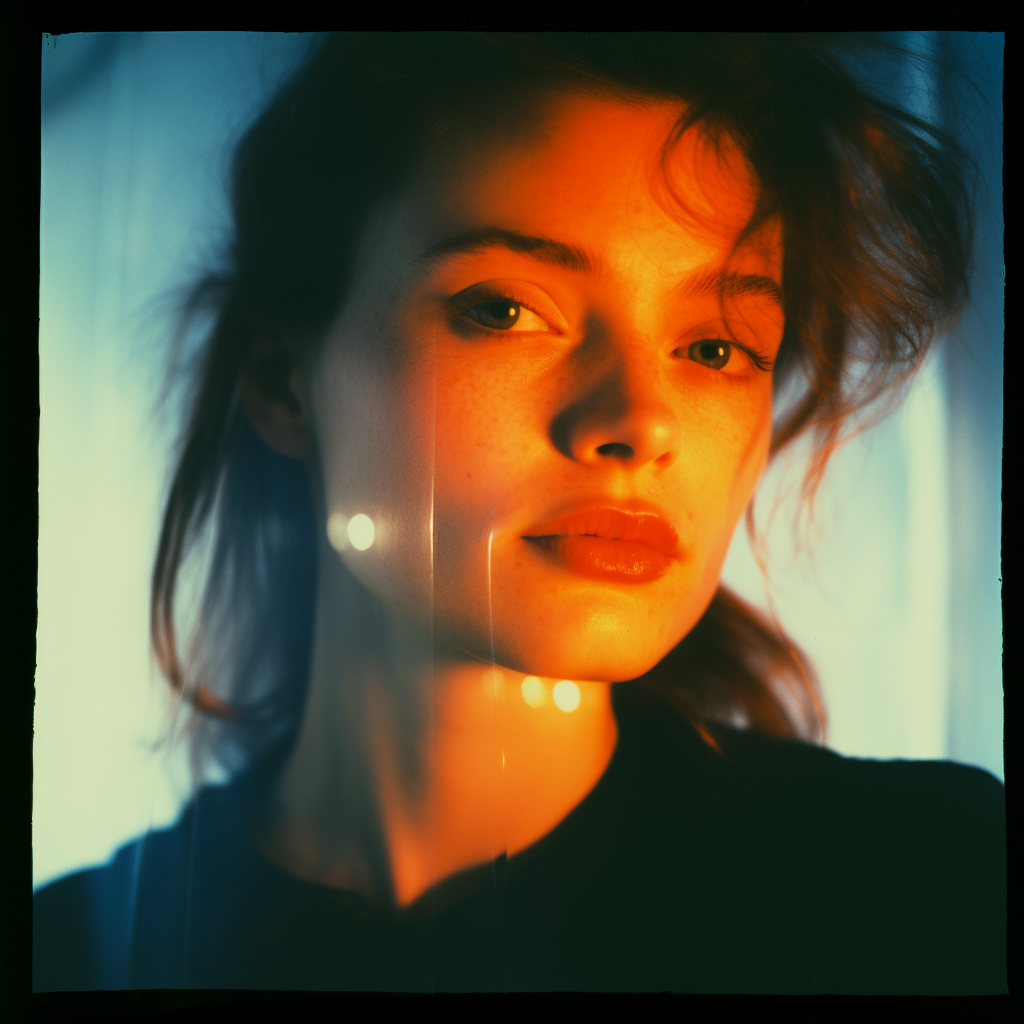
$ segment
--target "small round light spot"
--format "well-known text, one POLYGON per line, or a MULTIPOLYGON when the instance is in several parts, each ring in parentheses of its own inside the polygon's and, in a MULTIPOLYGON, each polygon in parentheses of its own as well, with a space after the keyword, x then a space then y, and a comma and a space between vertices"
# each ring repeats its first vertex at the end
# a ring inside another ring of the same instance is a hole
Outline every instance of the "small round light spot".
POLYGON ((366 550, 374 544, 375 532, 373 521, 364 514, 357 514, 348 522, 347 529, 348 538, 354 548, 360 551, 366 550))
POLYGON ((544 705, 547 699, 547 693, 543 684, 539 678, 535 676, 527 676, 523 681, 521 685, 521 694, 523 699, 530 707, 538 708, 544 705))
POLYGON ((564 712, 572 712, 579 706, 581 698, 579 687, 573 682, 569 680, 561 680, 553 686, 552 697, 557 707, 564 712))
POLYGON ((335 550, 342 551, 348 547, 349 541, 347 530, 348 522, 346 517, 338 511, 330 515, 327 522, 327 536, 330 543, 335 550))

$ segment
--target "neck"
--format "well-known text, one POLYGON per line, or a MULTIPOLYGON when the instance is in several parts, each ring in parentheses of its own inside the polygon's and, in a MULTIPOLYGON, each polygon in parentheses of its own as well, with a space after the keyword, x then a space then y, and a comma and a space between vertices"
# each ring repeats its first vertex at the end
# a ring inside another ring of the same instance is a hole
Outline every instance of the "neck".
POLYGON ((608 683, 575 682, 579 705, 565 711, 576 692, 565 684, 553 695, 554 679, 538 680, 473 659, 445 646, 377 601, 348 572, 328 547, 322 552, 312 670, 305 717, 295 747, 272 792, 257 840, 273 862, 300 878, 360 893, 372 901, 408 905, 438 882, 502 854, 515 855, 551 831, 594 788, 610 761, 618 737, 608 683))

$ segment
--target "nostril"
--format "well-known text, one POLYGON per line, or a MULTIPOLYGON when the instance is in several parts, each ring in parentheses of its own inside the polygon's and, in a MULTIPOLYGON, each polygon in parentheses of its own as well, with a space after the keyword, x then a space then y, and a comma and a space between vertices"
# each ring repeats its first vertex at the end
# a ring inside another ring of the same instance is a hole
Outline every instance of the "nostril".
POLYGON ((596 451, 603 456, 624 459, 628 459, 634 456, 634 449, 628 445, 621 443, 613 442, 599 445, 596 451))

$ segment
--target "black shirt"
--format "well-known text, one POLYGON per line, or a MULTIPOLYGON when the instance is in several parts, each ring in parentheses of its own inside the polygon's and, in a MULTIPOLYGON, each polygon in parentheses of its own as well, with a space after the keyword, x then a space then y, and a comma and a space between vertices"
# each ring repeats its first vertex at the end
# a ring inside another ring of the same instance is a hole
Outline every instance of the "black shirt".
POLYGON ((382 910, 346 893, 298 880, 272 865, 247 838, 247 810, 272 758, 223 787, 207 787, 189 804, 176 825, 124 846, 106 866, 67 876, 35 895, 34 991, 159 988, 420 991, 538 990, 847 993, 1006 993, 1006 870, 1003 786, 987 772, 950 763, 857 760, 809 745, 723 728, 714 730, 725 756, 712 751, 675 712, 625 687, 613 688, 620 741, 599 785, 551 832, 522 853, 469 871, 436 887, 405 910, 382 910))

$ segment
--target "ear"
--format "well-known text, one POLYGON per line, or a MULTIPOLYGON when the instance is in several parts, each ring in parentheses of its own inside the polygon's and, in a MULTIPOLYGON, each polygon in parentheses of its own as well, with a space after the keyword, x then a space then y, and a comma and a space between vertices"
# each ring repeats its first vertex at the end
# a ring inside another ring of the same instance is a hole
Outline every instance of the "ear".
POLYGON ((254 340, 242 367, 241 388, 243 403, 253 427, 272 449, 291 458, 307 460, 312 455, 312 441, 307 407, 301 391, 300 374, 291 350, 284 342, 260 337, 254 340))

